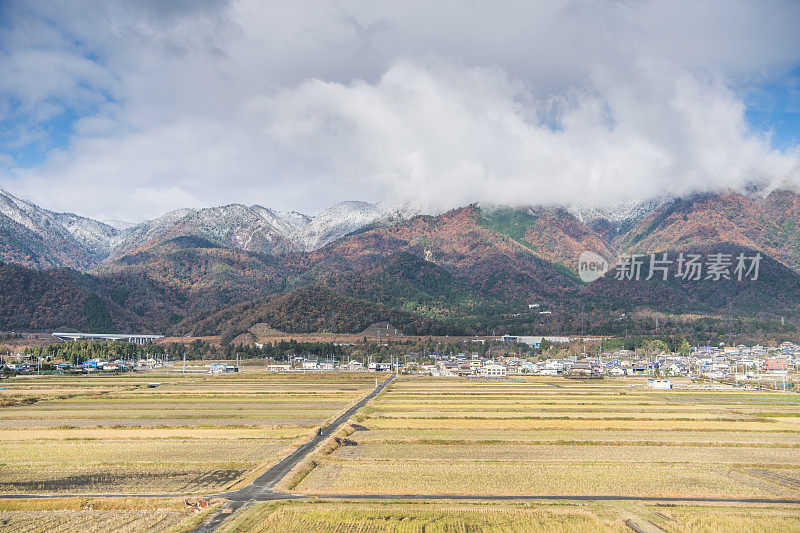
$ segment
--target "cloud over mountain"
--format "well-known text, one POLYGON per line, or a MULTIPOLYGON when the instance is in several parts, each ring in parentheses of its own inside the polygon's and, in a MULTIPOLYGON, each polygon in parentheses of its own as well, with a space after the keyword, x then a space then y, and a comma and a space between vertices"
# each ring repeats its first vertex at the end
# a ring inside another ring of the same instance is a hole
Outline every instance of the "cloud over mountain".
POLYGON ((799 4, 792 2, 729 1, 723 10, 711 2, 649 1, 600 4, 594 2, 477 4, 408 2, 395 6, 356 2, 297 2, 281 8, 249 0, 202 2, 97 2, 81 8, 53 2, 6 2, 0 20, 0 70, 13 73, 0 81, 0 186, 56 210, 76 209, 85 216, 142 220, 176 208, 245 202, 313 212, 339 200, 394 200, 436 211, 470 202, 527 203, 573 202, 606 204, 654 195, 798 181, 798 146, 777 150, 766 131, 751 128, 745 102, 768 83, 797 88, 793 73, 800 64, 799 4))
POLYGON ((476 201, 507 205, 584 203, 609 206, 622 200, 714 190, 741 189, 752 183, 767 187, 799 183, 800 171, 798 155, 771 149, 768 137, 751 132, 746 122, 744 104, 717 78, 696 76, 681 68, 658 62, 643 62, 628 76, 599 69, 585 87, 557 97, 541 98, 499 69, 455 67, 437 62, 423 66, 404 61, 394 64, 374 85, 360 80, 345 85, 315 79, 254 102, 251 107, 255 115, 262 114, 268 133, 287 151, 299 157, 316 157, 338 179, 360 180, 381 187, 399 201, 437 212, 476 201))

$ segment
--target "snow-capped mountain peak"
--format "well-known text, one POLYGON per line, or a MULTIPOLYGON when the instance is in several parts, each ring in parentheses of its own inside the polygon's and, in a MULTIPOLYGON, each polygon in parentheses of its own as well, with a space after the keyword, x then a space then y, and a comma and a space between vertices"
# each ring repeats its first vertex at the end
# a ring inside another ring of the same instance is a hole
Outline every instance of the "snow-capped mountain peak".
POLYGON ((672 198, 666 196, 644 201, 636 200, 625 201, 610 207, 599 207, 583 204, 572 204, 566 208, 569 212, 584 224, 590 224, 598 220, 605 220, 614 224, 622 224, 626 222, 638 220, 647 213, 670 200, 672 198))
POLYGON ((198 209, 189 208, 172 211, 154 219, 135 224, 118 221, 101 222, 70 213, 52 212, 0 190, 0 229, 17 236, 23 244, 19 250, 4 253, 4 258, 38 267, 68 266, 84 270, 92 268, 127 254, 186 236, 196 236, 223 247, 266 253, 294 250, 312 251, 367 226, 389 224, 403 218, 404 210, 360 201, 346 201, 335 204, 313 217, 294 211, 278 211, 258 205, 248 206, 236 204, 198 209))
POLYGON ((41 208, 30 202, 18 198, 0 188, 0 227, 15 235, 18 244, 16 252, 35 261, 43 266, 75 266, 81 269, 94 264, 109 254, 118 235, 118 230, 106 224, 71 213, 57 213, 41 208))
POLYGON ((291 235, 309 223, 312 219, 306 215, 295 211, 287 212, 276 211, 259 205, 255 205, 250 208, 268 223, 276 229, 283 238, 290 239, 291 235))
POLYGON ((359 201, 345 201, 333 205, 312 218, 311 221, 294 233, 291 238, 298 246, 307 251, 313 251, 348 234, 379 221, 384 212, 375 204, 359 201))

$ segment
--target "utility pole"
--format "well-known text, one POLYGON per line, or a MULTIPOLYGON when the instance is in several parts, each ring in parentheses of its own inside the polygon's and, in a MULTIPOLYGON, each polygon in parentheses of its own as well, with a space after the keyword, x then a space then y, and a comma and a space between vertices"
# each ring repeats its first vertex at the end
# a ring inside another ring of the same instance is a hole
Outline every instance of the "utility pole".
POLYGON ((183 354, 183 359, 182 372, 185 376, 185 365, 186 359, 185 350, 183 354))

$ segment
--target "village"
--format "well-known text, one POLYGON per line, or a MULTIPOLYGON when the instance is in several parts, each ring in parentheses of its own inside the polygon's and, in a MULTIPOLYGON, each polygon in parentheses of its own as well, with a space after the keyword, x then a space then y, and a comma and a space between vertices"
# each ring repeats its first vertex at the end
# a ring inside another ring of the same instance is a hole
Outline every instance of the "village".
MULTIPOLYGON (((794 379, 800 371, 800 346, 789 341, 770 346, 754 345, 686 346, 679 351, 670 351, 665 344, 655 341, 646 349, 603 348, 618 345, 620 339, 593 337, 544 337, 503 335, 499 337, 460 342, 461 350, 433 351, 402 351, 402 345, 396 345, 391 353, 344 353, 337 357, 314 355, 299 350, 281 359, 273 357, 253 358, 243 353, 241 359, 251 366, 263 360, 266 372, 396 371, 403 374, 486 379, 508 379, 523 375, 558 376, 574 379, 597 379, 631 377, 650 378, 653 386, 666 387, 665 378, 686 378, 716 381, 747 386, 771 383, 773 388, 795 390, 794 379)), ((240 368, 240 352, 231 353, 232 360, 190 361, 177 359, 155 345, 149 344, 148 353, 141 356, 119 355, 71 362, 21 353, 12 353, 0 358, 0 372, 7 376, 19 374, 96 374, 130 372, 204 373, 211 374, 238 372, 240 368)), ((75 342, 72 338, 60 342, 75 342)))
MULTIPOLYGON (((601 351, 597 356, 584 353, 568 355, 560 358, 547 358, 528 356, 509 356, 488 357, 476 352, 462 352, 455 355, 407 353, 388 362, 378 362, 353 360, 339 364, 333 360, 322 361, 298 356, 287 362, 269 364, 266 371, 328 371, 339 370, 362 371, 397 371, 408 374, 428 375, 434 377, 505 378, 516 375, 560 376, 578 379, 597 379, 632 376, 655 378, 683 377, 739 383, 780 380, 785 389, 795 388, 788 376, 795 376, 800 369, 800 345, 785 341, 778 346, 708 346, 692 347, 689 354, 663 352, 646 356, 633 350, 601 351)), ((521 342, 541 341, 542 337, 516 337, 504 336, 505 341, 521 342)), ((664 387, 664 380, 652 379, 651 386, 664 387)))

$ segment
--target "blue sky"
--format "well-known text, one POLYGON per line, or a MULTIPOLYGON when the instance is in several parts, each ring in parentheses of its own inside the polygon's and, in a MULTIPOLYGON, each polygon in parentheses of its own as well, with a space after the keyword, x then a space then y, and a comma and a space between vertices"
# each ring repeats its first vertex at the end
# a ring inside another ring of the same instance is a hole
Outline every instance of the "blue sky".
POLYGON ((536 2, 507 0, 485 5, 446 0, 436 4, 411 0, 401 6, 359 1, 300 1, 278 6, 253 0, 157 1, 86 0, 79 2, 7 0, 0 5, 0 161, 0 187, 50 208, 101 218, 142 220, 172 209, 234 203, 253 203, 314 213, 337 201, 354 199, 407 205, 431 213, 473 202, 520 204, 610 204, 661 195, 752 186, 797 187, 800 179, 800 31, 800 3, 786 0, 672 1, 654 0, 536 2))
POLYGON ((747 105, 747 120, 753 129, 772 134, 772 145, 779 149, 790 149, 800 145, 800 65, 777 83, 768 83, 755 88, 744 98, 747 105))

